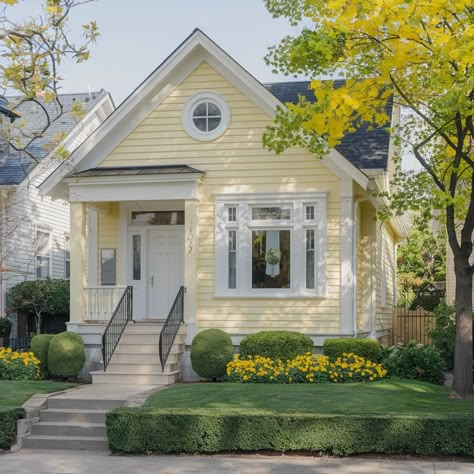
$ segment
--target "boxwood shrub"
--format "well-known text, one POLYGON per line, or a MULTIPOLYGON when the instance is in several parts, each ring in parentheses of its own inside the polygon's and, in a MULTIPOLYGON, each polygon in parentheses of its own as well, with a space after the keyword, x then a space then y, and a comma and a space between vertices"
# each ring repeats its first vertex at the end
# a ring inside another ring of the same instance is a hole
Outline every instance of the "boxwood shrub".
POLYGON ((16 439, 17 432, 17 428, 16 424, 17 420, 24 417, 24 410, 21 408, 0 408, 0 449, 8 449, 15 443, 16 439))
POLYGON ((85 352, 83 339, 80 335, 70 332, 64 332, 54 336, 51 340, 49 345, 47 363, 48 371, 52 377, 65 378, 76 376, 80 371, 84 365, 85 361, 85 352))
POLYGON ((260 450, 285 451, 307 451, 324 452, 339 455, 347 455, 363 453, 401 453, 474 455, 474 416, 364 416, 305 414, 212 414, 197 410, 180 413, 150 408, 120 408, 107 413, 106 424, 110 450, 131 453, 210 453, 226 451, 256 451, 260 450))
POLYGON ((190 356, 193 370, 201 377, 216 380, 224 377, 227 365, 233 358, 233 345, 230 336, 224 331, 217 329, 207 329, 197 334, 193 339, 191 346, 190 356))
POLYGON ((54 335, 50 334, 41 334, 33 337, 31 341, 31 350, 38 359, 40 362, 41 378, 48 378, 49 374, 47 361, 50 342, 54 335))
POLYGON ((300 355, 304 355, 308 352, 313 352, 314 346, 312 339, 310 337, 298 332, 288 331, 276 331, 262 331, 246 336, 241 342, 239 348, 239 353, 240 359, 244 359, 250 356, 260 356, 269 358, 282 360, 293 359, 300 355))
POLYGON ((381 346, 377 341, 369 339, 355 338, 339 338, 335 339, 325 339, 323 346, 324 355, 328 356, 332 360, 342 357, 343 353, 353 353, 366 359, 375 362, 379 361, 380 357, 380 352, 381 346))

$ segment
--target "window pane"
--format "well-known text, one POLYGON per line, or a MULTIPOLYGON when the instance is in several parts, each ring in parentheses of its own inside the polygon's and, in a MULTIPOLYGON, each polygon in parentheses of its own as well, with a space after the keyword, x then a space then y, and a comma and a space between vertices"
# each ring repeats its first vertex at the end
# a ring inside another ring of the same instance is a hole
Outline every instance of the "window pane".
POLYGON ((220 125, 221 119, 222 118, 218 117, 216 118, 209 118, 208 121, 208 131, 212 131, 214 130, 220 125))
POLYGON ((101 249, 101 285, 103 286, 116 285, 116 262, 115 249, 101 249))
POLYGON ((237 274, 236 266, 237 244, 237 231, 229 231, 228 235, 229 239, 228 242, 228 285, 229 289, 235 289, 237 285, 236 284, 236 272, 237 274))
POLYGON ((49 255, 50 250, 49 248, 50 238, 50 234, 47 232, 39 231, 38 230, 36 235, 37 237, 36 247, 37 249, 37 255, 49 255))
POLYGON ((291 211, 290 206, 282 206, 278 207, 252 207, 252 220, 287 220, 291 219, 291 211))
POLYGON ((235 207, 229 207, 228 210, 228 222, 236 222, 237 218, 236 209, 235 207))
POLYGON ((46 278, 50 277, 50 257, 38 256, 36 258, 36 277, 40 279, 46 278))
POLYGON ((312 229, 308 229, 306 232, 306 289, 315 289, 315 231, 312 229))
POLYGON ((141 235, 133 235, 133 280, 141 280, 141 235))
POLYGON ((291 251, 289 230, 261 230, 252 232, 252 288, 290 288, 290 255, 291 251))
POLYGON ((184 225, 184 211, 132 211, 132 225, 184 225))
POLYGON ((209 102, 208 105, 208 115, 211 116, 216 116, 220 117, 221 116, 221 112, 218 106, 213 103, 209 102))
POLYGON ((205 118, 194 118, 193 120, 194 124, 198 130, 205 132, 207 131, 207 119, 205 118))
POLYGON ((315 207, 313 206, 306 206, 306 220, 314 220, 315 218, 315 207))
POLYGON ((206 104, 205 102, 200 104, 194 109, 193 113, 193 117, 206 117, 207 115, 207 109, 206 104))

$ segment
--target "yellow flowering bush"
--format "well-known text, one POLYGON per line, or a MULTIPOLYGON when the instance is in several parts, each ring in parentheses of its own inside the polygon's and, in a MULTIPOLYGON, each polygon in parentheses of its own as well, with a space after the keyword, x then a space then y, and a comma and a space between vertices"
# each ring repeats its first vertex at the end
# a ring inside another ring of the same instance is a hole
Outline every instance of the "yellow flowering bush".
POLYGON ((226 373, 226 381, 230 382, 245 383, 342 383, 375 381, 385 377, 387 373, 383 366, 365 359, 352 353, 344 353, 332 363, 327 356, 312 354, 308 352, 304 355, 300 355, 293 359, 285 361, 256 356, 240 360, 237 354, 235 359, 227 364, 226 373))
POLYGON ((40 378, 40 362, 32 352, 18 352, 14 351, 10 348, 0 348, 0 379, 13 380, 34 380, 40 378))

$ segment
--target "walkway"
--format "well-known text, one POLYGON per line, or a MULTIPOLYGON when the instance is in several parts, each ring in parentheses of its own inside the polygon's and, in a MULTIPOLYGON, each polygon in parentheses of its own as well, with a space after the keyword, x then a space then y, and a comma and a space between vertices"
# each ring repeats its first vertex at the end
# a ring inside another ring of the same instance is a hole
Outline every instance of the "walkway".
POLYGON ((261 456, 257 455, 237 456, 112 456, 105 452, 23 450, 13 453, 8 453, 0 456, 0 471, 11 474, 39 473, 44 474, 75 474, 79 473, 96 474, 112 473, 117 474, 223 474, 227 473, 246 474, 388 474, 435 474, 474 473, 474 459, 471 464, 466 460, 456 462, 435 460, 386 460, 382 458, 326 458, 290 456, 261 456))

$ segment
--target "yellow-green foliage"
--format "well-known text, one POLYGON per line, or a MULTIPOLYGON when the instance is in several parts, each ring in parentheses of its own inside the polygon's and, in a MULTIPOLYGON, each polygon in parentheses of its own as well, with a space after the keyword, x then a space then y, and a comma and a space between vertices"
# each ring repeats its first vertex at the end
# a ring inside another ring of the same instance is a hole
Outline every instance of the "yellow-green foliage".
POLYGON ((293 359, 284 361, 257 356, 241 360, 237 356, 235 360, 229 363, 226 370, 227 375, 226 380, 230 382, 251 383, 334 383, 365 382, 378 380, 386 376, 387 372, 382 365, 370 361, 351 353, 346 353, 332 363, 327 356, 313 355, 309 352, 293 359))
POLYGON ((40 378, 40 362, 32 352, 16 352, 9 348, 0 348, 0 378, 8 380, 34 380, 40 378))

